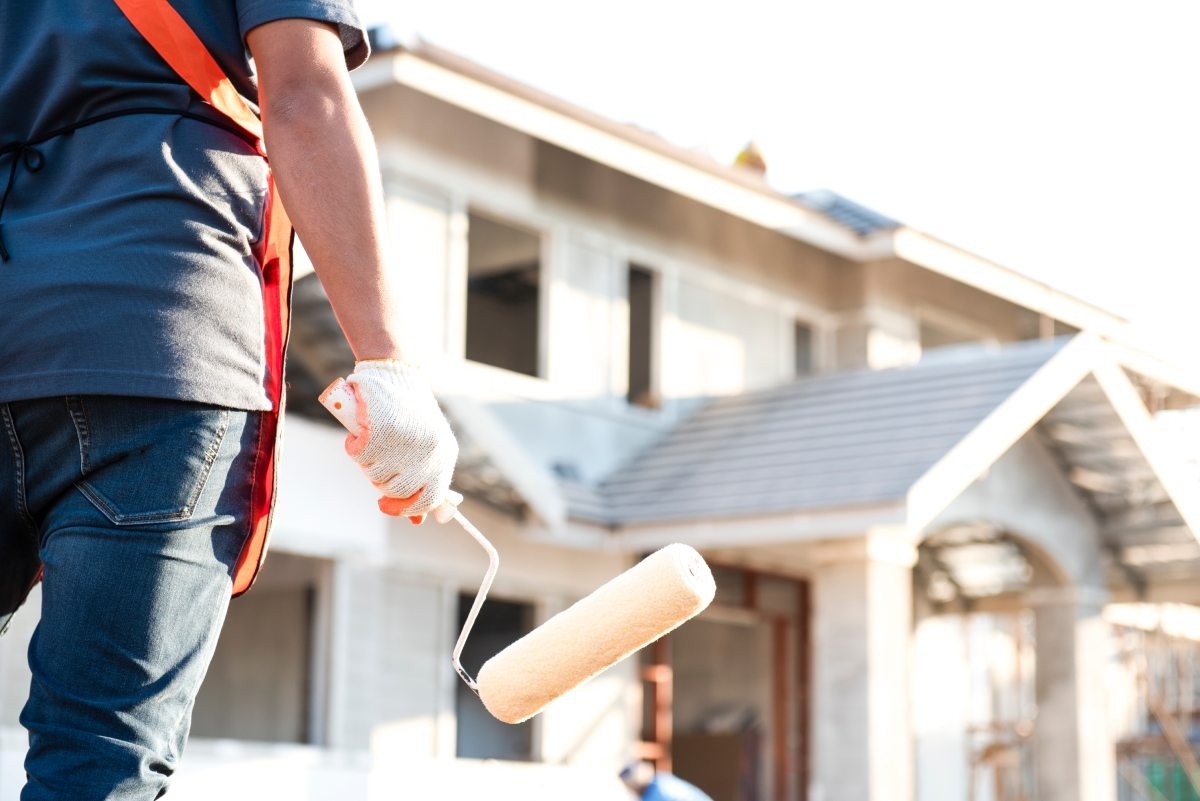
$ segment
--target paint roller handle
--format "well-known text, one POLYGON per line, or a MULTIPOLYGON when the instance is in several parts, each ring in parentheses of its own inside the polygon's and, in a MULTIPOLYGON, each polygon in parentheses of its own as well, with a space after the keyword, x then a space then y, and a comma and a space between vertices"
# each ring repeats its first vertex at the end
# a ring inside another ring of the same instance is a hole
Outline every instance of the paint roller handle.
MULTIPOLYGON (((356 411, 357 403, 356 398, 348 382, 343 378, 337 378, 320 395, 318 400, 346 429, 349 433, 357 435, 358 431, 356 411)), ((432 510, 431 515, 440 523, 445 523, 454 518, 458 506, 462 503, 463 495, 449 489, 446 496, 439 505, 432 510)))
MULTIPOLYGON (((499 568, 499 556, 497 550, 486 538, 457 508, 463 501, 463 495, 449 489, 446 498, 431 512, 438 523, 445 523, 452 519, 460 525, 485 551, 490 559, 488 568, 452 653, 452 664, 456 672, 473 692, 479 695, 478 684, 461 665, 461 652, 499 568)), ((338 378, 319 395, 319 402, 352 434, 357 433, 356 398, 348 383, 342 378, 338 378)))

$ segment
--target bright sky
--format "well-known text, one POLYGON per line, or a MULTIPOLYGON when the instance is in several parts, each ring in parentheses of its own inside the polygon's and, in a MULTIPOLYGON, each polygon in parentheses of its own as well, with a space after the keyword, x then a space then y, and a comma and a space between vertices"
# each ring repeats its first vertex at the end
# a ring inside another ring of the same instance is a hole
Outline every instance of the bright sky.
POLYGON ((608 0, 602 3, 565 0, 356 0, 368 23, 390 22, 403 37, 416 35, 561 98, 728 162, 753 137, 763 146, 770 184, 786 193, 826 187, 911 225, 1178 338, 1200 332, 1200 61, 1200 4, 1193 0, 822 0, 608 0))

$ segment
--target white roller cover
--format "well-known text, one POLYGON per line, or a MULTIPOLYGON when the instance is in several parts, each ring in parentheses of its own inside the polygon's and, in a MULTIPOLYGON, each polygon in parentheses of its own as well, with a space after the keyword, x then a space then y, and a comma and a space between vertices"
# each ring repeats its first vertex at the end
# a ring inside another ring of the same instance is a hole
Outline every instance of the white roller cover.
POLYGON ((479 695, 488 711, 501 721, 515 724, 530 718, 555 699, 684 623, 705 609, 715 596, 715 583, 710 570, 698 552, 686 545, 676 543, 661 549, 547 621, 488 660, 479 671, 476 681, 479 695))

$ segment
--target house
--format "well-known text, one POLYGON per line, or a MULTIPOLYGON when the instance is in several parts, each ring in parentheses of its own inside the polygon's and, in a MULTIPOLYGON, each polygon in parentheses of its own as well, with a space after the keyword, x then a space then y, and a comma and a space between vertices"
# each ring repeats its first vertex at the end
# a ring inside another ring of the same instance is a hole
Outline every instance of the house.
MULTIPOLYGON (((355 77, 380 150, 412 354, 426 363, 463 448, 454 485, 468 496, 462 510, 499 548, 502 567, 462 657, 467 670, 660 546, 681 540, 702 550, 717 576, 718 600, 700 617, 516 727, 493 721, 450 667, 449 656, 488 562, 480 547, 453 524, 414 526, 377 515, 372 492, 341 452, 343 434, 314 401, 319 390, 353 364, 314 275, 297 281, 287 429, 272 554, 255 590, 235 603, 196 711, 192 744, 172 797, 627 799, 615 775, 630 758, 648 758, 703 786, 719 801, 936 801, 965 798, 1112 801, 1145 754, 1122 761, 1110 708, 1134 674, 1114 675, 1114 610, 1124 609, 1120 632, 1148 632, 1136 610, 1186 609, 1200 601, 1200 513, 1194 479, 1163 423, 1198 402, 1200 380, 1115 315, 828 192, 784 196, 753 172, 715 164, 636 128, 611 122, 426 44, 380 51, 355 77)), ((16 798, 22 742, 15 720, 24 688, 23 645, 36 616, 36 597, 0 645, 0 799, 16 798)))

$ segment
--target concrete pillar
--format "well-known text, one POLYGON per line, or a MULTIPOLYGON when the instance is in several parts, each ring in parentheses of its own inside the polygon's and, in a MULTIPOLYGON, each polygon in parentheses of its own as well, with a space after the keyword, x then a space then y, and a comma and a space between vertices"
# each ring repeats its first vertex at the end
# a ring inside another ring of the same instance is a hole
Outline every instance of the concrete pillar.
POLYGON ((1107 627, 1102 617, 1106 594, 1098 589, 1069 587, 1036 589, 1026 597, 1035 614, 1037 716, 1033 743, 1038 801, 1116 801, 1115 740, 1108 724, 1104 678, 1108 655, 1107 627))
POLYGON ((916 560, 916 549, 905 532, 889 530, 820 547, 813 582, 813 713, 813 780, 810 797, 814 801, 912 801, 914 793, 914 750, 909 699, 912 622, 912 567, 916 560))

